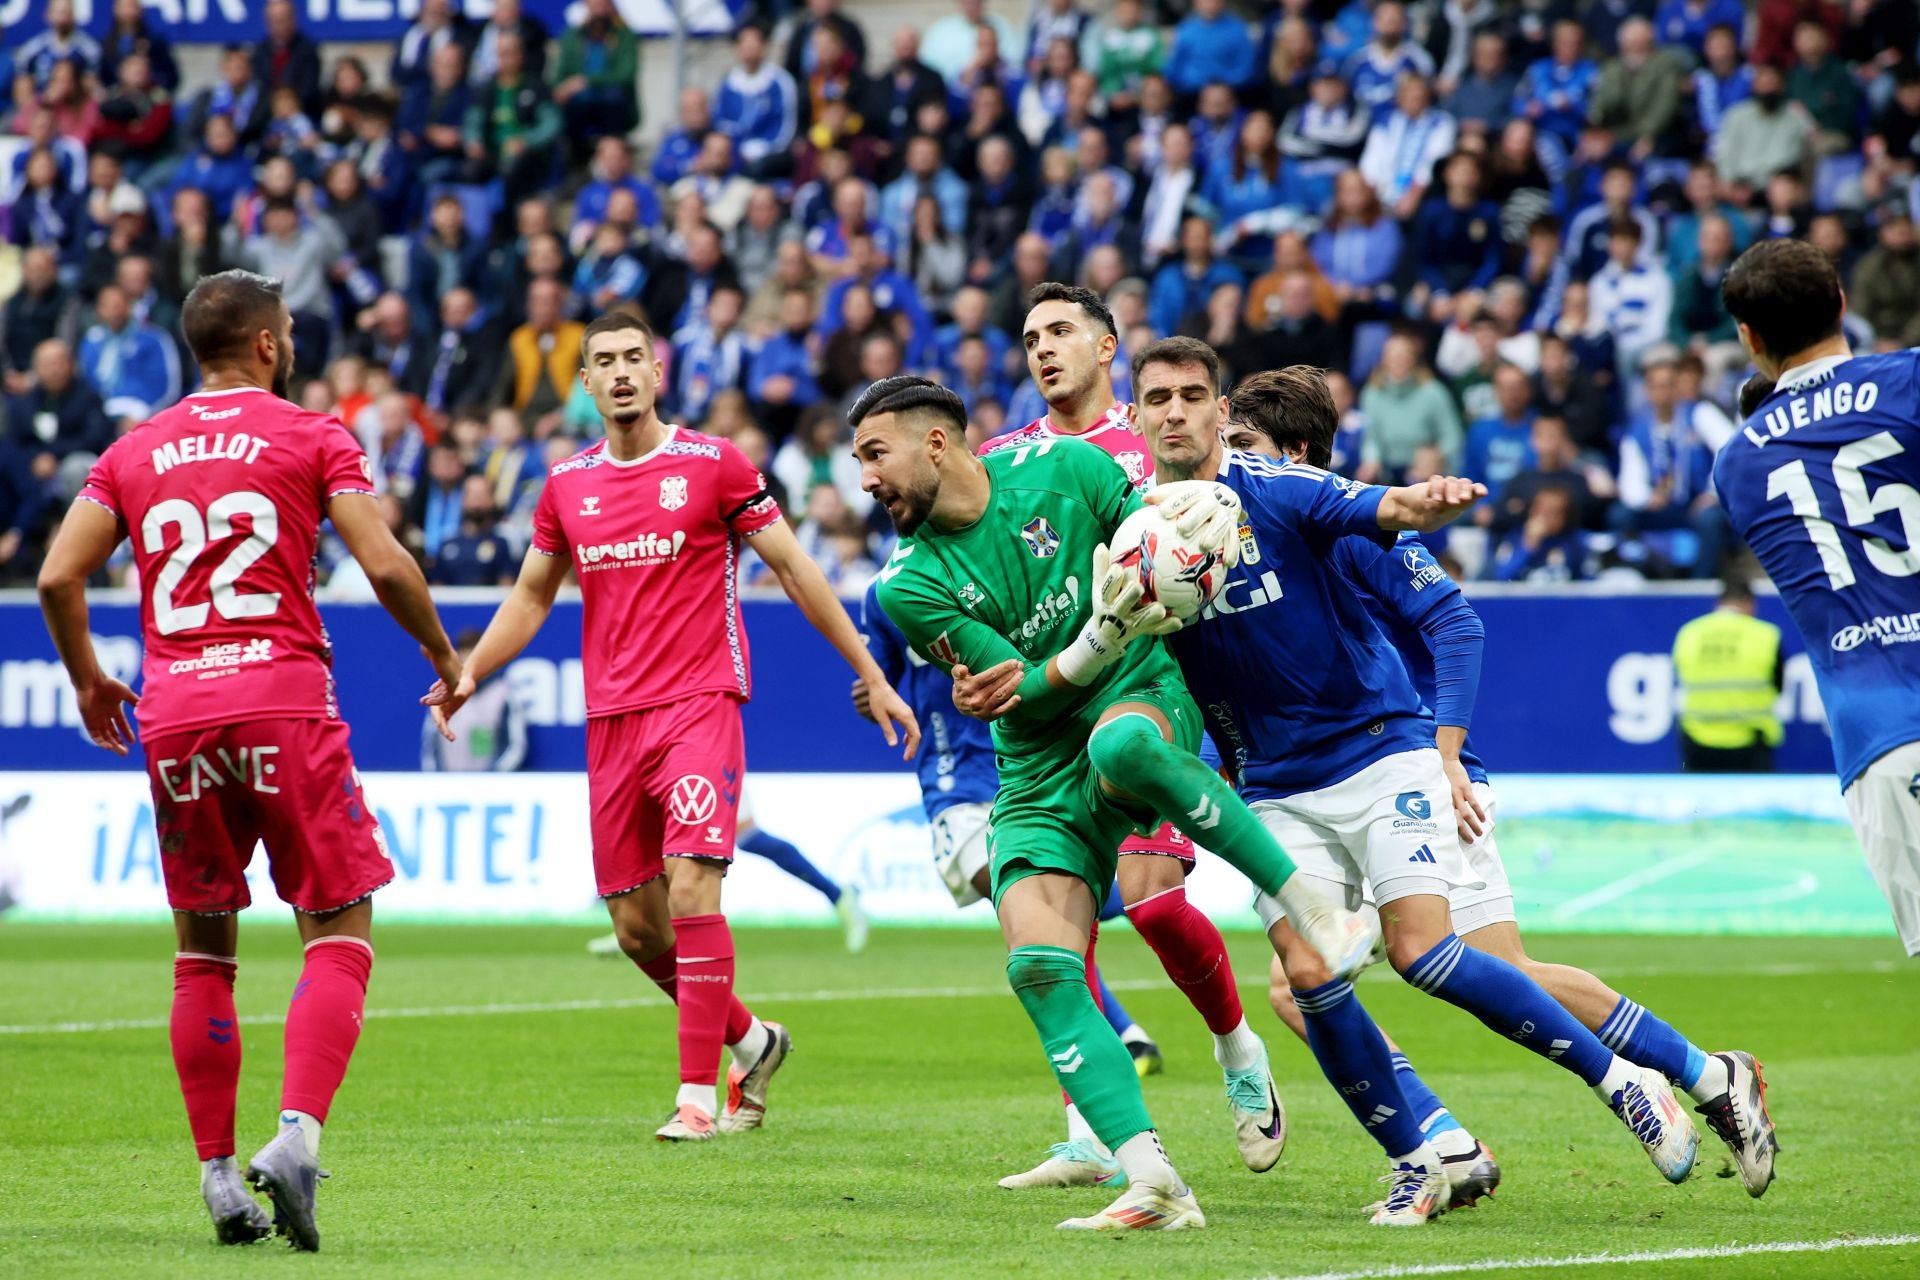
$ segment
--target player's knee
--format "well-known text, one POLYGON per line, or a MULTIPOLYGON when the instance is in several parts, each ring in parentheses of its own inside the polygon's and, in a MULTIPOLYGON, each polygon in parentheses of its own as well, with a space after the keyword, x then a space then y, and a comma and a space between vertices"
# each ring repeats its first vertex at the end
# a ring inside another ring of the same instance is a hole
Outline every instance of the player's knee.
POLYGON ((1388 962, 1397 973, 1404 977, 1412 966, 1444 940, 1446 934, 1419 929, 1404 928, 1390 932, 1386 939, 1386 951, 1388 962))
POLYGON ((637 963, 646 963, 665 953, 674 945, 675 935, 669 922, 652 922, 637 914, 634 918, 615 920, 615 934, 623 953, 637 963))
POLYGON ((1063 984, 1070 988, 1076 987, 1083 994, 1087 992, 1084 964, 1067 952, 1054 948, 1018 947, 1009 953, 1006 969, 1009 985, 1023 1000, 1037 997, 1063 984))
MULTIPOLYGON (((1283 972, 1275 976, 1291 989, 1310 991, 1334 981, 1333 974, 1317 951, 1296 936, 1281 958, 1283 972)), ((1293 1003, 1289 993, 1288 1002, 1293 1003)))
POLYGON ((1104 782, 1123 789, 1133 781, 1150 777, 1155 766, 1156 749, 1165 743, 1143 717, 1130 715, 1097 727, 1089 740, 1088 759, 1104 782))

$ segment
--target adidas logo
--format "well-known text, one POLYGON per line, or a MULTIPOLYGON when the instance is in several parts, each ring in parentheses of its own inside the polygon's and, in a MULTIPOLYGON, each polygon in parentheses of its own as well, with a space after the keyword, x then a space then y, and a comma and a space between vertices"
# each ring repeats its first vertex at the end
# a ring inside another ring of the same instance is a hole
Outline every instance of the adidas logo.
POLYGON ((1084 1064, 1085 1059, 1076 1043, 1070 1045, 1064 1050, 1050 1055, 1052 1063, 1058 1074, 1069 1075, 1076 1073, 1084 1064))
POLYGON ((1437 864, 1437 859, 1429 846, 1422 844, 1407 861, 1417 863, 1437 864))
POLYGON ((1373 1127, 1384 1122, 1397 1114, 1397 1110, 1382 1104, 1377 1106, 1365 1125, 1373 1127))
POLYGON ((1571 1046, 1571 1041, 1563 1039, 1554 1039, 1549 1046, 1548 1059, 1558 1060, 1571 1046))

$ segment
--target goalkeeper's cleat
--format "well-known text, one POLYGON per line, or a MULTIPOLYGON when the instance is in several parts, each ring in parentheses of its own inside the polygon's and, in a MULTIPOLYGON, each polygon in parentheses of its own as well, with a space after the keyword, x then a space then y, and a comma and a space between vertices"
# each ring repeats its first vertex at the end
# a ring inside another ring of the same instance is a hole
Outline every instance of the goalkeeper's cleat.
POLYGON ((1451 1189, 1447 1205, 1448 1210, 1472 1207, 1483 1197, 1492 1197, 1501 1182, 1501 1171, 1490 1150, 1476 1138, 1473 1151, 1457 1156, 1442 1156, 1442 1167, 1451 1189))
POLYGON ((1698 1131, 1673 1096, 1667 1080, 1656 1068, 1641 1068, 1609 1099, 1609 1106, 1640 1142, 1655 1166, 1670 1183, 1682 1183, 1692 1172, 1697 1152, 1698 1131))
POLYGON ((769 1021, 764 1023, 768 1036, 768 1043, 757 1060, 744 1071, 734 1069, 729 1071, 726 1105, 718 1122, 720 1131, 726 1133, 744 1132, 759 1128, 764 1124, 769 1083, 794 1048, 790 1034, 782 1024, 769 1021))
POLYGON ((589 954, 603 958, 618 958, 624 955, 616 933, 609 933, 589 941, 586 948, 589 954))
POLYGON ((997 1185, 1005 1189, 1017 1190, 1079 1186, 1126 1185, 1126 1176, 1116 1159, 1099 1151, 1086 1140, 1074 1140, 1049 1147, 1048 1157, 1039 1165, 1028 1171, 1002 1178, 997 1185))
POLYGON ((318 1168, 317 1161, 308 1151, 301 1129, 290 1126, 282 1129, 275 1139, 252 1158, 245 1172, 247 1179, 271 1198, 273 1205, 273 1226, 275 1231, 288 1237, 294 1248, 305 1251, 318 1251, 320 1244, 315 1218, 315 1202, 318 1180, 329 1175, 318 1168))
POLYGON ((1450 1193, 1449 1178, 1444 1172, 1433 1171, 1411 1164, 1402 1164, 1380 1180, 1389 1184, 1388 1196, 1375 1209, 1371 1218, 1372 1225, 1403 1227, 1419 1227, 1446 1212, 1450 1193))
POLYGON ((1162 1073, 1164 1069, 1163 1057, 1159 1046, 1148 1037, 1124 1042, 1138 1075, 1141 1079, 1162 1073))
POLYGON ((835 904, 835 910, 840 919, 847 951, 851 954, 859 954, 865 949, 869 936, 869 919, 861 908, 858 888, 849 885, 843 887, 840 898, 835 904))
POLYGON ((1059 1229, 1111 1232, 1139 1230, 1176 1230, 1204 1228, 1206 1221, 1189 1188, 1177 1191, 1148 1186, 1133 1186, 1100 1213, 1088 1217, 1067 1219, 1059 1224, 1059 1229))
POLYGON ((255 1242, 272 1234, 272 1222, 265 1210, 251 1195, 233 1158, 229 1156, 212 1160, 202 1167, 202 1194, 213 1221, 219 1243, 229 1245, 255 1242))
POLYGON ((1364 916, 1336 906, 1329 906, 1296 923, 1296 927, 1319 954, 1336 980, 1351 980, 1372 964, 1377 933, 1364 916))
POLYGON ((673 1116, 655 1132, 656 1139, 665 1142, 709 1141, 715 1137, 715 1120, 699 1107, 690 1103, 683 1103, 678 1106, 673 1116))
POLYGON ((1261 1063, 1245 1071, 1224 1071, 1227 1101, 1234 1121, 1236 1137, 1243 1163, 1254 1172, 1266 1172, 1278 1162, 1285 1146, 1287 1133, 1285 1113, 1263 1052, 1261 1063))
POLYGON ((1735 1051, 1714 1054, 1727 1068, 1729 1083, 1728 1092, 1695 1108, 1710 1130, 1730 1147, 1739 1175, 1750 1197, 1762 1197, 1774 1177, 1774 1164, 1779 1145, 1765 1099, 1765 1084, 1760 1063, 1750 1053, 1735 1051))

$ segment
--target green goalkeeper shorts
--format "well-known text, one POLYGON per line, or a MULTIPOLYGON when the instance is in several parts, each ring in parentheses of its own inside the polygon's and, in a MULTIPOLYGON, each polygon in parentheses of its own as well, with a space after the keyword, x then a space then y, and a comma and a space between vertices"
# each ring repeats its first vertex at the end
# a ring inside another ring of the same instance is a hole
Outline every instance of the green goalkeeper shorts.
MULTIPOLYGON (((1133 834, 1150 832, 1165 820, 1161 815, 1120 805, 1104 794, 1083 746, 1065 766, 1047 775, 1007 783, 1004 770, 1002 787, 994 803, 990 828, 992 890, 995 905, 1011 885, 1030 876, 1049 873, 1073 875, 1087 884, 1097 905, 1105 901, 1116 873, 1120 845, 1133 834)), ((1174 746, 1197 755, 1201 734, 1201 715, 1182 681, 1160 681, 1112 691, 1081 711, 1089 732, 1112 705, 1141 702, 1161 711, 1172 728, 1174 746)))

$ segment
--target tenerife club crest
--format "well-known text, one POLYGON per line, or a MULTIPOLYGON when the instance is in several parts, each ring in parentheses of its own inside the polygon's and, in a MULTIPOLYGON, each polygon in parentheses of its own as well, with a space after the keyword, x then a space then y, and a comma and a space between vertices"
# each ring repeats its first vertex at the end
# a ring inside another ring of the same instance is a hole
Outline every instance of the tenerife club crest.
POLYGON ((1036 517, 1021 529, 1021 535, 1030 553, 1037 558, 1050 558, 1056 554, 1060 545, 1059 535, 1044 517, 1036 517))
POLYGON ((688 493, 686 476, 675 475, 664 477, 661 481, 659 504, 663 510, 670 511, 680 509, 686 505, 688 493))

